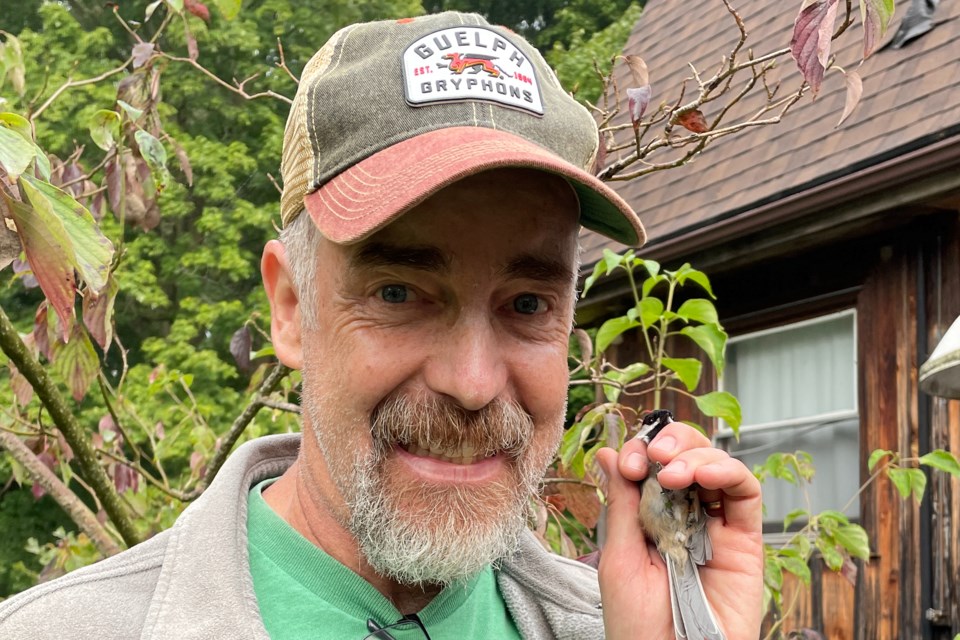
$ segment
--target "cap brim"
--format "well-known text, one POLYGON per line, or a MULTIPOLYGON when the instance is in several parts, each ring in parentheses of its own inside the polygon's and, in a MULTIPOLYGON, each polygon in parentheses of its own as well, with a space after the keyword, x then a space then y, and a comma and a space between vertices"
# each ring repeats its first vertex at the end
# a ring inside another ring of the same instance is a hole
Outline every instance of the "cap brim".
POLYGON ((431 131, 397 143, 359 162, 304 197, 305 208, 323 235, 337 244, 348 244, 362 240, 442 189, 464 178, 486 170, 511 167, 539 169, 566 178, 577 193, 581 205, 581 225, 626 245, 641 246, 647 237, 638 216, 622 198, 600 180, 541 147, 511 133, 480 127, 454 127, 431 131))

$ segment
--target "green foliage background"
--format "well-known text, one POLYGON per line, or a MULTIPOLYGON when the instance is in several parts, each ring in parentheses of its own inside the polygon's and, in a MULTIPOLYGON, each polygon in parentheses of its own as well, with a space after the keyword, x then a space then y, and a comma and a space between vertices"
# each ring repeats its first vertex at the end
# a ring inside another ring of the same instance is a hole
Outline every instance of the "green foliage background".
MULTIPOLYGON (((175 161, 169 162, 175 178, 161 195, 161 224, 149 232, 119 226, 108 212, 102 220, 103 231, 124 251, 115 316, 117 336, 128 352, 125 393, 144 425, 162 424, 173 444, 174 472, 187 474, 191 452, 209 452, 240 410, 251 382, 249 373, 239 371, 229 352, 230 336, 249 319, 266 330, 268 309, 259 279, 259 253, 278 223, 278 194, 269 176, 277 176, 287 105, 274 99, 245 100, 219 87, 195 70, 170 66, 163 74, 161 116, 165 130, 186 150, 194 174, 191 187, 175 161), (209 429, 196 429, 197 414, 209 429), (185 397, 181 383, 187 383, 192 400, 185 397)), ((567 88, 579 87, 578 97, 595 101, 599 90, 592 59, 606 65, 621 48, 640 13, 640 3, 629 0, 395 0, 299 2, 295 0, 245 0, 237 18, 226 21, 211 2, 211 23, 191 17, 188 26, 197 39, 201 63, 222 79, 240 79, 266 72, 250 85, 292 97, 295 84, 277 68, 276 38, 281 38, 289 68, 297 75, 311 55, 338 28, 357 21, 415 15, 447 9, 480 11, 493 22, 509 25, 538 45, 567 88)), ((25 101, 47 96, 68 78, 93 77, 117 66, 129 57, 132 41, 103 0, 65 0, 6 2, 0 15, 0 30, 16 35, 23 45, 28 87, 22 100, 6 86, 0 87, 0 111, 23 110, 25 101)), ((20 487, 9 464, 0 460, 0 598, 27 587, 40 569, 37 555, 26 552, 27 538, 54 543, 53 529, 70 522, 49 497, 35 502, 28 486, 20 487)), ((37 141, 42 148, 64 159, 82 145, 96 152, 87 127, 94 112, 114 107, 118 76, 106 81, 72 89, 54 103, 37 122, 37 141)), ((0 303, 23 333, 29 332, 41 292, 27 287, 7 269, 0 287, 0 303)), ((183 506, 169 502, 160 510, 145 507, 156 497, 144 488, 127 498, 143 509, 142 528, 155 531, 167 526, 183 506)), ((297 429, 297 422, 290 414, 263 411, 245 437, 297 429)), ((75 411, 93 432, 107 410, 98 393, 89 393, 75 411)), ((183 25, 174 23, 160 42, 165 50, 186 51, 183 25)), ((142 20, 148 1, 122 2, 117 11, 126 20, 142 20)), ((114 385, 123 370, 118 348, 105 354, 106 374, 114 385)), ((13 399, 5 366, 0 374, 0 408, 12 407, 13 399)), ((44 421, 39 404, 35 399, 26 414, 44 421)), ((254 350, 264 342, 255 332, 254 350)), ((147 22, 141 35, 157 27, 147 22)))

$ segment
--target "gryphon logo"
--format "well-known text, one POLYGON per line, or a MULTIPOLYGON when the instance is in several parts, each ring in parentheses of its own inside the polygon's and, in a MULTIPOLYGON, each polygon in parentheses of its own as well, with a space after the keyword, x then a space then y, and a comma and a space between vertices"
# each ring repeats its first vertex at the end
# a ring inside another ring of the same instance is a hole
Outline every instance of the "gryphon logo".
POLYGON ((406 100, 415 107, 438 102, 476 100, 489 101, 543 115, 543 107, 539 84, 532 63, 524 53, 501 34, 483 27, 462 26, 440 30, 422 37, 407 47, 403 54, 403 71, 406 100))

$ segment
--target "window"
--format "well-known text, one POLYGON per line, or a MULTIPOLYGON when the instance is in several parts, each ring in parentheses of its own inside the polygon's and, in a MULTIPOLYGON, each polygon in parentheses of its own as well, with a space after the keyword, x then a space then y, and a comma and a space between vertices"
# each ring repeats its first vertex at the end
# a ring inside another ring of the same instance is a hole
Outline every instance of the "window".
MULTIPOLYGON (((807 486, 811 509, 815 512, 825 509, 843 509, 859 488, 859 422, 857 409, 855 312, 848 310, 805 321, 731 338, 728 344, 728 363, 722 382, 723 388, 737 396, 741 403, 743 419, 740 442, 734 439, 729 428, 722 427, 718 435, 720 445, 751 468, 764 462, 770 453, 802 450, 812 455, 816 473, 812 484, 807 486)), ((779 531, 781 522, 791 510, 807 506, 801 489, 781 480, 771 479, 764 484, 765 531, 779 531)), ((845 513, 852 518, 859 517, 859 502, 855 500, 845 513)))

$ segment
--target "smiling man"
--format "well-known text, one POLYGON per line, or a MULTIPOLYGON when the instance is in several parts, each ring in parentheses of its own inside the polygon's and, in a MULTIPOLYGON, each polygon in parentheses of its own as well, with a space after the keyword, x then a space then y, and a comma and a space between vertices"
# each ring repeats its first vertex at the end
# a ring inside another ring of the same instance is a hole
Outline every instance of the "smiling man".
POLYGON ((559 444, 566 404, 568 338, 573 320, 580 225, 627 244, 641 245, 645 236, 637 215, 614 192, 587 172, 597 152, 597 130, 590 114, 564 92, 538 53, 517 35, 473 15, 448 13, 414 19, 354 25, 339 32, 306 64, 283 139, 282 237, 267 244, 260 267, 271 306, 274 349, 283 363, 302 370, 303 436, 264 437, 238 449, 200 500, 187 509, 171 530, 127 552, 0 604, 0 637, 196 638, 449 638, 558 638, 673 638, 666 568, 637 521, 639 486, 650 459, 665 465, 657 477, 663 487, 677 490, 697 482, 716 516, 709 524, 715 557, 701 571, 704 589, 728 638, 757 638, 762 594, 761 507, 758 482, 747 469, 684 424, 672 423, 648 447, 638 440, 597 455, 609 482, 609 534, 599 570, 547 553, 526 529, 527 506, 559 444))

